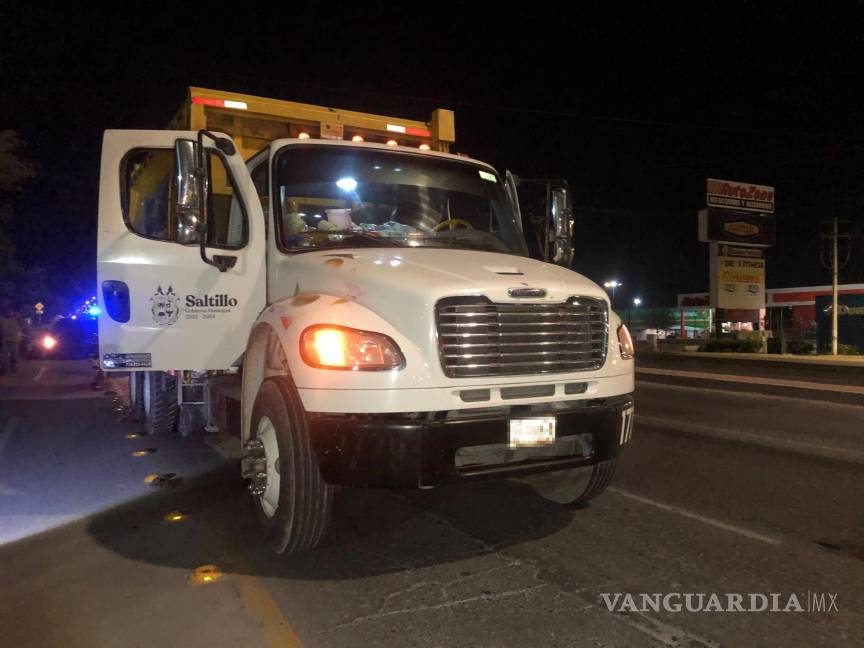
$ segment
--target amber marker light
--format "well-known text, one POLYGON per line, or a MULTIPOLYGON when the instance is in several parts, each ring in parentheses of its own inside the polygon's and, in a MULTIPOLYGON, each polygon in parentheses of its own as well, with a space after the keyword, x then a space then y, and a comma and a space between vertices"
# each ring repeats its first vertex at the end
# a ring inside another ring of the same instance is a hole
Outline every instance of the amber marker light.
POLYGON ((301 356, 306 364, 319 369, 327 369, 365 371, 375 371, 404 368, 405 359, 395 341, 388 336, 383 334, 334 325, 316 325, 308 328, 301 334, 300 345, 301 356))

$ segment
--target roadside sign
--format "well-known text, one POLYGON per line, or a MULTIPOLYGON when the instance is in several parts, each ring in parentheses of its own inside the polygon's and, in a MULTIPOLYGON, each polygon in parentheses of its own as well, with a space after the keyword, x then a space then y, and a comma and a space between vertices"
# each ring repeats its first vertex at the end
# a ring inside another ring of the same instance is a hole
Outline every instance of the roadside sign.
POLYGON ((775 220, 773 214, 760 213, 708 207, 699 211, 699 241, 704 242, 716 242, 763 247, 772 247, 775 243, 775 220))
POLYGON ((774 188, 770 186, 708 178, 706 190, 706 205, 710 208, 724 209, 773 214, 775 193, 774 188))
POLYGON ((44 306, 45 305, 40 302, 39 302, 34 305, 34 309, 37 314, 41 315, 44 311, 44 306))
POLYGON ((752 310, 765 308, 765 263, 761 249, 756 249, 711 243, 710 248, 710 286, 711 290, 710 301, 712 307, 727 309, 752 310))

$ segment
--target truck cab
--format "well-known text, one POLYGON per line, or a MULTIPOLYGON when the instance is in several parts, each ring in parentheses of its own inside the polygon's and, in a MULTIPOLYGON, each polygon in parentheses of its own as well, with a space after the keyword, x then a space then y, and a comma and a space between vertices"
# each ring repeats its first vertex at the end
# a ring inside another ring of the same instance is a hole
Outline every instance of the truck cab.
MULTIPOLYGON (((372 141, 373 127, 353 136, 345 118, 341 138, 326 137, 323 122, 312 138, 305 122, 244 159, 241 147, 227 134, 207 130, 107 131, 104 138, 100 190, 98 274, 100 285, 100 364, 105 371, 129 371, 133 407, 154 435, 200 424, 221 435, 238 435, 244 473, 267 541, 277 553, 314 548, 326 534, 335 486, 431 488, 445 483, 508 477, 524 479, 549 499, 569 503, 596 498, 611 481, 619 451, 630 439, 633 417, 633 347, 628 333, 599 286, 569 269, 529 257, 513 178, 484 163, 441 150, 445 146, 372 141)), ((435 129, 400 125, 423 139, 435 129)), ((381 118, 398 129, 397 119, 381 118)))

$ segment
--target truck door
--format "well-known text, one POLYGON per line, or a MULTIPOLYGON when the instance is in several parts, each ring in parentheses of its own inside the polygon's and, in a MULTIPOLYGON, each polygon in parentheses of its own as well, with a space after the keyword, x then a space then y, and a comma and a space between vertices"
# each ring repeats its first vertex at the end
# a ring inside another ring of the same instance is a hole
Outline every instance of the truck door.
POLYGON ((189 208, 190 177, 182 174, 198 137, 197 132, 108 130, 103 139, 98 220, 97 269, 101 315, 99 319, 100 363, 106 370, 226 369, 242 356, 251 328, 265 304, 265 226, 262 209, 244 162, 226 137, 218 148, 212 138, 203 137, 203 164, 196 177, 207 228, 201 229, 196 214, 203 213, 189 208), (202 231, 207 239, 204 247, 199 245, 202 231))
POLYGON ((574 220, 571 195, 567 181, 562 179, 533 179, 519 178, 518 183, 520 204, 523 227, 531 256, 547 262, 569 267, 573 258, 573 234, 574 220))

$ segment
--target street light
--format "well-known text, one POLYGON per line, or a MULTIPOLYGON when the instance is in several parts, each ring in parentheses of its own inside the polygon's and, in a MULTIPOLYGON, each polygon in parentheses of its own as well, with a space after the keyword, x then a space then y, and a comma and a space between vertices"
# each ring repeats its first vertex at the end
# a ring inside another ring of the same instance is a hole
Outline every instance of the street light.
MULTIPOLYGON (((637 297, 633 299, 633 306, 634 306, 638 308, 641 304, 642 302, 641 298, 637 297)), ((631 310, 633 309, 628 308, 628 328, 632 327, 631 326, 631 310)))
POLYGON ((608 289, 611 288, 612 292, 612 297, 611 304, 614 309, 615 296, 615 292, 617 287, 623 285, 622 283, 616 280, 609 280, 604 283, 604 287, 608 289))

